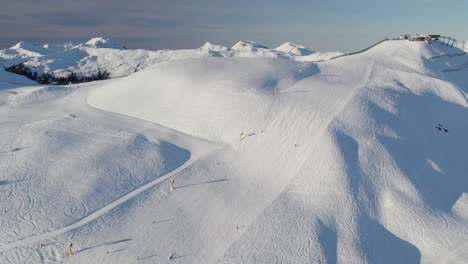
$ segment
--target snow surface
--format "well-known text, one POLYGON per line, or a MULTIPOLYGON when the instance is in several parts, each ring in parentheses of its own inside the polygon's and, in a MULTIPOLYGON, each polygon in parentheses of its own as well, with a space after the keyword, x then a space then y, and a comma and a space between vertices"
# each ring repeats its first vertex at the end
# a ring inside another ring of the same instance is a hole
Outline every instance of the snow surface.
POLYGON ((150 66, 165 62, 182 59, 193 58, 218 57, 258 57, 281 58, 303 61, 324 60, 342 54, 337 52, 313 54, 302 46, 288 43, 283 45, 281 49, 270 49, 251 41, 240 41, 231 48, 212 44, 208 42, 198 49, 168 50, 151 51, 147 50, 127 50, 124 46, 116 44, 105 38, 99 37, 90 40, 83 44, 45 45, 33 44, 23 41, 8 49, 0 50, 0 66, 7 68, 16 64, 23 63, 34 71, 40 74, 47 72, 59 77, 65 77, 74 72, 80 76, 90 76, 99 70, 109 72, 111 78, 126 76, 150 66), (291 48, 286 50, 285 45, 291 48))
MULTIPOLYGON (((1 85, 12 84, 26 85, 29 84, 35 84, 37 83, 25 77, 5 71, 5 70, 0 68, 0 82, 4 84, 1 85)), ((5 88, 5 87, 1 86, 0 89, 5 88)))
POLYGON ((102 48, 121 49, 128 49, 124 46, 122 46, 114 43, 107 39, 100 37, 95 37, 97 38, 93 38, 86 42, 85 45, 96 48, 102 48))
MULTIPOLYGON (((363 53, 318 63, 308 63, 281 57, 214 56, 171 59, 126 77, 74 86, 41 86, 37 85, 7 86, 10 75, 0 75, 0 131, 0 191, 1 210, 0 263, 460 263, 468 263, 468 183, 467 172, 468 126, 467 67, 468 59, 460 50, 435 43, 400 41, 386 41, 363 53), (66 256, 68 242, 73 242, 74 256, 66 256), (175 191, 169 191, 170 179, 175 179, 175 191)), ((198 50, 224 54, 231 51, 208 43, 198 50)))
POLYGON ((300 56, 305 56, 313 54, 314 52, 309 50, 303 46, 301 45, 297 45, 293 43, 289 42, 287 42, 274 49, 276 50, 287 53, 291 53, 300 56))
POLYGON ((455 45, 459 48, 465 51, 466 52, 468 52, 468 45, 467 43, 468 41, 463 41, 459 42, 455 45))

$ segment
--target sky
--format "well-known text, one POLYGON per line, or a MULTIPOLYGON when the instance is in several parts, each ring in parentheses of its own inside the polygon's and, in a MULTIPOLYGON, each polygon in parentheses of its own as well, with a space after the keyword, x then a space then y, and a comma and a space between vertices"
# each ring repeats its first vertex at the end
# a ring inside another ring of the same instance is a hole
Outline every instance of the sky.
POLYGON ((313 51, 353 51, 361 49, 387 37, 392 38, 407 33, 414 34, 419 33, 440 34, 460 40, 468 40, 468 1, 464 0, 291 0, 148 0, 16 0, 0 0, 0 49, 8 48, 21 40, 36 43, 59 44, 67 42, 84 42, 94 37, 103 37, 132 49, 139 48, 152 50, 167 49, 198 48, 206 42, 230 47, 240 40, 251 40, 268 47, 274 48, 287 41, 306 46, 313 51))

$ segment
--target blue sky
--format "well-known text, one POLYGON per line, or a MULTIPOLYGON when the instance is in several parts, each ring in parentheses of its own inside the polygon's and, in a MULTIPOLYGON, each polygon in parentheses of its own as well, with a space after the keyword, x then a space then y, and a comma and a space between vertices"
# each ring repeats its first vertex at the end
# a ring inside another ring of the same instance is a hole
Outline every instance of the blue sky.
POLYGON ((275 47, 287 41, 295 42, 317 51, 352 51, 362 48, 386 37, 395 37, 405 33, 435 33, 453 37, 459 40, 468 40, 468 0, 394 0, 390 1, 374 0, 292 0, 288 1, 240 0, 235 1, 215 0, 136 0, 129 1, 117 0, 110 1, 104 0, 22 0, 18 1, 0 0, 0 49, 7 48, 22 40, 38 43, 84 42, 93 37, 101 36, 122 44, 130 48, 141 48, 153 50, 164 49, 195 48, 208 41, 220 45, 231 46, 240 40, 251 40, 269 47, 275 47))

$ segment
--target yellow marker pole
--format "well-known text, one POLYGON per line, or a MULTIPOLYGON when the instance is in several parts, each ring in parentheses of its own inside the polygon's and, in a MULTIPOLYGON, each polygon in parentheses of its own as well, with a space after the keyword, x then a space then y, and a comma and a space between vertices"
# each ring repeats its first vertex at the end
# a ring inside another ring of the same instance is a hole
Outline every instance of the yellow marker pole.
POLYGON ((240 134, 240 141, 244 140, 243 139, 243 137, 244 133, 242 131, 240 134))

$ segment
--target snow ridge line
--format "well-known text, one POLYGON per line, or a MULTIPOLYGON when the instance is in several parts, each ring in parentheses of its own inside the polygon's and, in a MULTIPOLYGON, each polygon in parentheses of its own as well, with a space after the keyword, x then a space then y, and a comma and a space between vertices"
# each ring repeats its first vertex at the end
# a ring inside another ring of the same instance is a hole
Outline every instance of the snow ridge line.
MULTIPOLYGON (((304 62, 312 63, 316 63, 328 61, 343 57, 348 56, 359 54, 365 52, 382 43, 389 40, 390 39, 384 39, 364 49, 354 52, 347 53, 336 56, 331 58, 327 60, 324 59, 315 61, 306 61, 304 62)), ((392 39, 395 40, 397 39, 392 39)))
POLYGON ((85 225, 93 221, 122 204, 147 190, 171 177, 193 164, 197 160, 193 160, 192 157, 184 163, 178 167, 168 169, 166 173, 154 180, 149 182, 144 185, 139 187, 123 196, 88 215, 84 217, 80 220, 74 223, 64 227, 45 233, 28 237, 18 241, 0 246, 0 253, 13 249, 17 247, 25 246, 36 243, 43 240, 56 236, 85 225))
POLYGON ((21 83, 6 81, 0 81, 0 83, 16 84, 17 85, 33 86, 39 85, 41 84, 35 83, 21 83))
POLYGON ((450 72, 459 71, 464 69, 468 67, 468 62, 463 65, 457 68, 450 69, 446 69, 442 71, 444 72, 450 72))
POLYGON ((462 56, 468 53, 464 52, 463 53, 455 54, 444 54, 433 56, 428 59, 431 59, 438 58, 446 56, 450 58, 457 56, 462 56))
POLYGON ((365 52, 382 43, 389 40, 390 39, 384 39, 366 48, 359 51, 348 53, 336 56, 329 59, 330 60, 336 59, 342 57, 354 55, 359 54, 365 52))

